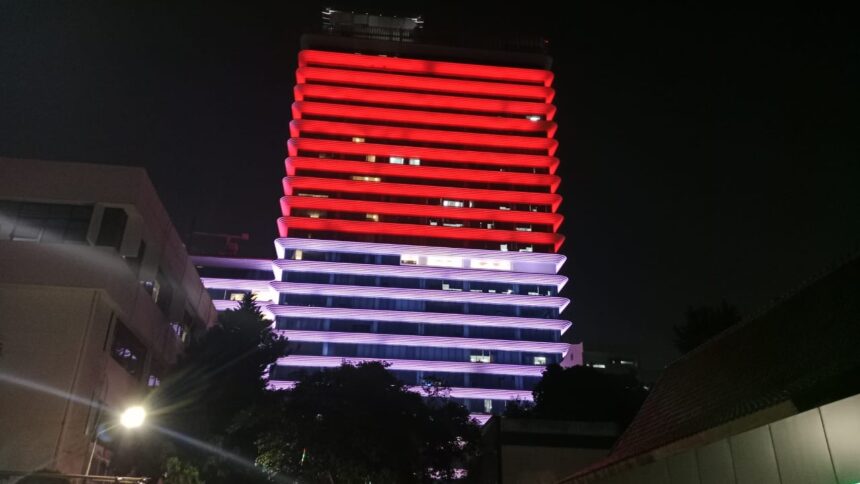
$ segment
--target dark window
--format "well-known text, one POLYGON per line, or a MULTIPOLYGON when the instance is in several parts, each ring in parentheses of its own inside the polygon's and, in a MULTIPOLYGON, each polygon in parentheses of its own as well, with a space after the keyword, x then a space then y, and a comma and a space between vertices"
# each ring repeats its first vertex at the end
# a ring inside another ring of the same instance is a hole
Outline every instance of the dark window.
POLYGON ((118 318, 116 322, 113 341, 111 348, 111 356, 127 371, 134 377, 138 378, 142 375, 146 354, 146 349, 142 342, 136 337, 131 332, 118 318))
POLYGON ((92 213, 92 206, 6 201, 0 201, 0 224, 8 227, 12 240, 50 242, 85 242, 87 230, 92 213))
POLYGON ((166 316, 169 311, 173 296, 173 289, 169 280, 160 268, 157 277, 158 294, 156 300, 157 305, 166 316))
POLYGON ((96 243, 96 245, 113 247, 119 249, 121 244, 128 217, 124 209, 120 208, 109 207, 104 209, 103 215, 96 243))
POLYGON ((126 262, 134 273, 136 276, 139 272, 139 270, 145 255, 146 247, 145 241, 141 240, 139 245, 138 252, 136 256, 128 257, 125 258, 126 262))

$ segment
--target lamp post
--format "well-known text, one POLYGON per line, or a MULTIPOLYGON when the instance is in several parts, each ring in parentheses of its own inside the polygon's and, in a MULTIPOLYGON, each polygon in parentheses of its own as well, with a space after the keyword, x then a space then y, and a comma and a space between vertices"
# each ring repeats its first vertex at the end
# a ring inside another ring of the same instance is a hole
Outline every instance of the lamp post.
MULTIPOLYGON (((119 425, 127 429, 133 429, 138 428, 143 425, 146 417, 146 412, 144 408, 140 406, 130 406, 119 416, 119 425)), ((113 425, 102 430, 98 430, 93 440, 92 447, 85 473, 84 483, 88 480, 85 478, 90 475, 91 468, 97 443, 100 435, 118 425, 113 425)), ((99 427, 100 419, 96 423, 96 430, 99 427)))

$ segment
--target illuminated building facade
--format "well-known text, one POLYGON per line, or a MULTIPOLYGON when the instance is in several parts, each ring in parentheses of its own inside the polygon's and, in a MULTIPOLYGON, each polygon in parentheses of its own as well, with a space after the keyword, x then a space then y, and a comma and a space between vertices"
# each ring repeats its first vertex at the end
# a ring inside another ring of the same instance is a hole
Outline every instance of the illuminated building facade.
POLYGON ((434 50, 431 46, 319 35, 305 37, 299 58, 283 185, 276 261, 198 257, 197 263, 217 307, 228 308, 250 290, 294 348, 269 373, 273 386, 289 386, 299 372, 337 366, 346 361, 384 360, 401 380, 419 390, 429 379, 439 379, 476 415, 502 411, 507 400, 531 400, 531 389, 548 363, 581 364, 581 350, 561 340, 571 323, 559 318, 569 301, 558 294, 568 279, 558 273, 566 257, 557 253, 565 238, 557 232, 562 221, 558 188, 552 73, 544 68, 505 66, 505 53, 481 51, 474 57, 464 49, 434 50))

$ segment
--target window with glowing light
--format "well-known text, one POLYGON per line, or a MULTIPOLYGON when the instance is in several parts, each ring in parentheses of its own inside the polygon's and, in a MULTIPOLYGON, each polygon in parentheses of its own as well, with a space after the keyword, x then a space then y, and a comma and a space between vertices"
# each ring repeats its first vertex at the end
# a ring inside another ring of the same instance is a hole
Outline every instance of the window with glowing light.
POLYGON ((479 354, 470 354, 470 362, 477 363, 491 363, 492 359, 491 355, 483 351, 479 354))
POLYGON ((146 357, 146 346, 118 319, 115 326, 113 341, 111 347, 111 357, 124 368, 128 373, 137 378, 141 377, 146 357))
POLYGON ((411 255, 403 254, 400 258, 400 265, 418 265, 420 260, 418 255, 411 255))
POLYGON ((427 259, 426 265, 431 266, 440 267, 463 268, 463 259, 459 257, 433 256, 428 256, 427 259))

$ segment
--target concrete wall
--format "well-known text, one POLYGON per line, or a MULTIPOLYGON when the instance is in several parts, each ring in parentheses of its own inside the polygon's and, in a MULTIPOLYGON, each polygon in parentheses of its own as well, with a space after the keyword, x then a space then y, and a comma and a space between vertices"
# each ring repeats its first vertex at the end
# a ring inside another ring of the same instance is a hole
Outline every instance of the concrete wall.
POLYGON ((603 449, 571 448, 557 447, 535 446, 504 445, 501 450, 502 474, 502 482, 506 484, 552 484, 578 470, 582 469, 606 456, 609 450, 603 449))
POLYGON ((614 475, 587 482, 605 484, 802 484, 852 484, 860 482, 860 394, 742 433, 614 475))
POLYGON ((53 467, 69 472, 81 472, 81 464, 87 456, 87 435, 91 435, 96 413, 87 403, 92 400, 103 400, 109 405, 122 405, 131 394, 130 389, 140 389, 139 383, 116 364, 109 356, 109 334, 111 321, 115 314, 113 304, 107 301, 102 291, 92 289, 34 286, 0 285, 0 338, 3 342, 3 352, 0 358, 1 376, 18 378, 29 386, 3 384, 0 402, 0 452, 0 469, 35 469, 53 467), (114 370, 109 378, 107 373, 112 365, 114 370))

